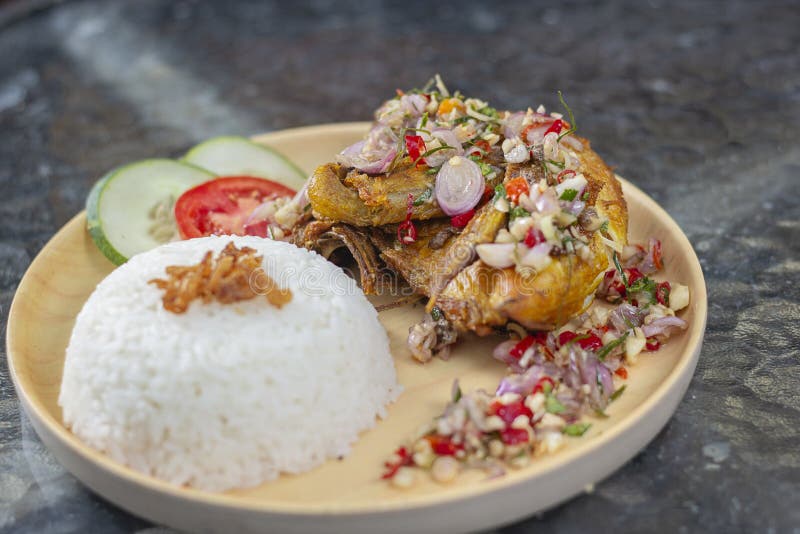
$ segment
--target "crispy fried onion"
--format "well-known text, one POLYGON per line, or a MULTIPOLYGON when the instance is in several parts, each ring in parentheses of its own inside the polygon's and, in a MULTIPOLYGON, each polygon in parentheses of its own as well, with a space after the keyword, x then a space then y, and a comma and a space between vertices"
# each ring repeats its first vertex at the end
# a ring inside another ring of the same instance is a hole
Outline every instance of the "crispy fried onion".
POLYGON ((165 309, 176 314, 184 313, 193 300, 200 299, 205 303, 215 300, 223 304, 228 304, 251 299, 263 294, 271 305, 280 308, 292 299, 292 291, 278 287, 276 282, 263 271, 262 266, 263 257, 256 254, 256 250, 249 247, 237 248, 231 241, 215 258, 210 250, 204 256, 199 264, 184 266, 168 266, 166 269, 167 279, 155 279, 148 281, 164 291, 162 302, 165 309))

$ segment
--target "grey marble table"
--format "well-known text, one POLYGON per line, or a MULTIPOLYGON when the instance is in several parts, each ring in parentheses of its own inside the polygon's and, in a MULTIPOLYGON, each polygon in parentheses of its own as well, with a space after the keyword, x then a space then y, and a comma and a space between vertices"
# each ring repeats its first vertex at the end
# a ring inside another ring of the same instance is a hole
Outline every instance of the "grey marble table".
MULTIPOLYGON (((196 141, 221 133, 250 133, 308 124, 369 118, 371 108, 397 87, 412 87, 440 71, 452 86, 507 108, 557 104, 556 90, 563 90, 576 113, 581 131, 616 169, 658 200, 680 224, 696 248, 707 277, 710 303, 706 340, 695 376, 674 418, 642 453, 592 491, 502 532, 800 532, 800 147, 800 7, 797 2, 477 2, 244 2, 141 1, 133 2, 0 2, 0 307, 4 326, 10 301, 28 264, 54 232, 79 210, 93 181, 111 166, 148 156, 178 153, 196 141)), ((0 529, 17 532, 161 532, 89 493, 48 454, 21 413, 3 357, 0 361, 0 529)))

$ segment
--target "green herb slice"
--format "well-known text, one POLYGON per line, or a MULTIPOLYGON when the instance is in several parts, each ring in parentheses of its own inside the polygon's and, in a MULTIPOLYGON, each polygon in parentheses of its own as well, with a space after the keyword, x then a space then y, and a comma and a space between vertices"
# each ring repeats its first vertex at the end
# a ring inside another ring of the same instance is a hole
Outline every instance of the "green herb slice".
POLYGON ((557 399, 553 394, 549 394, 546 396, 545 407, 546 411, 550 413, 557 414, 562 413, 566 411, 566 407, 561 403, 557 399))
POLYGON ((603 361, 608 354, 620 345, 626 340, 629 335, 629 332, 625 332, 623 335, 607 344, 597 351, 596 355, 599 360, 603 361))
POLYGON ((562 431, 565 434, 570 436, 579 437, 583 435, 592 425, 589 423, 574 423, 566 426, 562 431))
POLYGON ((578 193, 578 191, 574 189, 565 189, 562 194, 559 198, 562 200, 569 201, 573 201, 576 197, 578 193))
POLYGON ((412 203, 413 206, 419 206, 427 202, 432 197, 433 191, 432 189, 428 188, 415 199, 412 203))

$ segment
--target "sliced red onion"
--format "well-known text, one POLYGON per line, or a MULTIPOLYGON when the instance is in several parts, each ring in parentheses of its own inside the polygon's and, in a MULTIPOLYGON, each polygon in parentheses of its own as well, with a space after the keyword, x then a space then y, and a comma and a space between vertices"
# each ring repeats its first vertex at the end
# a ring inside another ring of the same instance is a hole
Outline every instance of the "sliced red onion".
POLYGON ((525 117, 525 112, 515 112, 508 116, 503 122, 503 135, 507 138, 511 139, 519 136, 523 128, 522 124, 525 117))
POLYGON ((549 188, 539 195, 534 204, 538 212, 544 215, 558 213, 561 209, 558 199, 555 192, 552 188, 549 188))
POLYGON ((509 366, 517 372, 522 372, 523 370, 519 365, 518 359, 510 355, 510 350, 519 342, 516 340, 508 340, 503 342, 502 342, 495 347, 492 354, 493 358, 509 366))
POLYGON ((565 209, 572 214, 576 216, 580 215, 586 206, 585 202, 581 200, 575 200, 565 204, 565 209))
POLYGON ((584 148, 582 143, 578 139, 571 135, 567 135, 560 140, 574 149, 580 151, 584 148))
POLYGON ((475 162, 462 156, 454 156, 444 163, 437 174, 435 186, 435 197, 442 210, 449 216, 461 214, 475 207, 481 198, 485 188, 485 180, 480 168, 475 162))
POLYGON ((427 105, 427 99, 423 96, 419 94, 409 94, 403 96, 398 99, 392 99, 387 101, 376 110, 375 115, 376 121, 381 124, 393 127, 409 126, 415 122, 417 118, 423 114, 427 105))
POLYGON ((301 211, 308 205, 310 201, 307 193, 308 189, 308 185, 309 181, 307 179, 303 186, 296 194, 293 198, 292 202, 296 204, 301 211))
POLYGON ((594 354, 573 346, 570 350, 568 367, 568 371, 564 375, 564 380, 567 385, 576 390, 583 390, 583 386, 588 386, 588 392, 589 404, 600 409, 604 408, 614 390, 613 381, 610 371, 594 354))
POLYGON ((410 115, 414 117, 421 116, 425 111, 428 102, 426 98, 420 94, 407 94, 400 97, 401 108, 410 115))
MULTIPOLYGON (((365 146, 366 142, 365 140, 361 140, 347 147, 340 152, 337 157, 337 160, 340 160, 354 158, 360 156, 365 146)), ((339 162, 346 165, 344 161, 339 162)))
POLYGON ((512 374, 502 379, 495 393, 498 396, 508 393, 516 393, 524 397, 530 394, 541 378, 545 375, 544 370, 541 366, 535 365, 526 370, 523 374, 512 374))
POLYGON ((541 126, 529 129, 527 132, 525 142, 529 145, 539 145, 543 144, 544 137, 545 133, 548 129, 551 123, 546 123, 541 126))
POLYGON ((624 267, 629 268, 638 267, 641 262, 647 253, 644 249, 636 245, 625 245, 620 256, 623 262, 624 267))
POLYGON ((647 253, 640 266, 640 271, 645 274, 651 274, 658 271, 658 267, 656 264, 656 250, 660 256, 661 242, 654 238, 649 238, 648 243, 647 253))
POLYGON ((651 237, 648 242, 647 250, 635 245, 627 245, 623 248, 622 257, 625 268, 638 268, 643 274, 648 275, 652 274, 658 271, 655 259, 656 251, 661 249, 660 241, 651 237))
POLYGON ((244 224, 246 226, 256 221, 268 219, 275 213, 274 204, 276 199, 273 198, 264 202, 256 207, 247 218, 244 224))
POLYGON ((687 322, 679 317, 671 316, 666 316, 655 319, 649 324, 641 327, 645 337, 660 336, 658 335, 669 336, 674 328, 685 330, 688 326, 687 322))
POLYGON ((431 131, 432 136, 438 138, 445 144, 449 146, 454 148, 459 155, 463 155, 463 149, 462 144, 458 141, 457 137, 453 131, 449 129, 445 128, 436 128, 431 131))
POLYGON ((355 167, 364 172, 370 174, 378 174, 386 172, 389 166, 396 156, 396 150, 391 149, 380 159, 370 162, 366 162, 355 167))
POLYGON ((379 174, 385 172, 395 157, 397 151, 392 147, 389 148, 383 147, 379 150, 371 152, 365 152, 367 141, 360 141, 348 147, 338 154, 336 159, 339 163, 349 167, 355 168, 369 174, 379 174))
POLYGON ((613 380, 610 370, 603 363, 598 361, 596 369, 596 382, 602 385, 602 394, 606 402, 611 395, 612 395, 615 389, 614 387, 613 380))
MULTIPOLYGON (((432 167, 437 167, 443 164, 454 156, 461 155, 464 153, 462 145, 458 140, 454 132, 445 128, 437 128, 431 131, 431 136, 423 135, 427 144, 432 137, 443 144, 453 148, 445 149, 434 152, 425 158, 425 162, 432 167)), ((428 145, 428 149, 435 148, 428 145)))
POLYGON ((481 260, 488 265, 495 268, 501 269, 513 266, 514 262, 515 250, 518 244, 514 243, 487 243, 478 245, 474 248, 481 260))
POLYGON ((608 317, 608 321, 616 328, 618 332, 624 332, 634 327, 641 326, 644 316, 640 309, 628 303, 623 303, 609 313, 608 317))

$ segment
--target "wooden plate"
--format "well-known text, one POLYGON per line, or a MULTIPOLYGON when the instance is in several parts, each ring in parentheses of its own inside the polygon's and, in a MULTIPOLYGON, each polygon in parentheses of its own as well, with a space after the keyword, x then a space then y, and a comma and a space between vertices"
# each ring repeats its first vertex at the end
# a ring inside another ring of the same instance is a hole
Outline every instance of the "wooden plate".
MULTIPOLYGON (((700 351, 706 319, 706 289, 700 265, 690 243, 670 216, 640 190, 623 180, 623 187, 630 209, 632 242, 655 236, 663 240, 667 279, 689 284, 692 297, 690 308, 682 313, 691 327, 656 353, 644 355, 630 371, 626 392, 608 408, 609 419, 595 421, 584 438, 569 438, 567 446, 555 454, 537 459, 528 467, 490 481, 480 472, 469 473, 452 485, 440 486, 422 477, 410 491, 397 490, 378 479, 384 458, 445 404, 453 379, 460 378, 463 388, 494 388, 505 369, 489 355, 498 338, 466 338, 450 360, 420 365, 412 361, 404 345, 408 327, 418 319, 421 311, 408 307, 381 312, 381 319, 389 333, 400 382, 407 388, 384 421, 363 435, 348 458, 331 462, 302 476, 285 476, 275 482, 252 489, 216 494, 176 487, 132 471, 84 445, 64 427, 57 403, 65 350, 75 317, 98 282, 113 269, 86 234, 84 213, 77 215, 53 237, 33 262, 19 286, 10 311, 7 336, 9 366, 19 398, 39 436, 61 463, 92 490, 132 513, 175 528, 194 531, 349 532, 451 532, 483 529, 515 521, 563 501, 610 474, 645 446, 668 421, 689 384, 700 351)), ((256 140, 277 148, 308 172, 367 131, 366 122, 307 127, 261 135, 256 140)))

